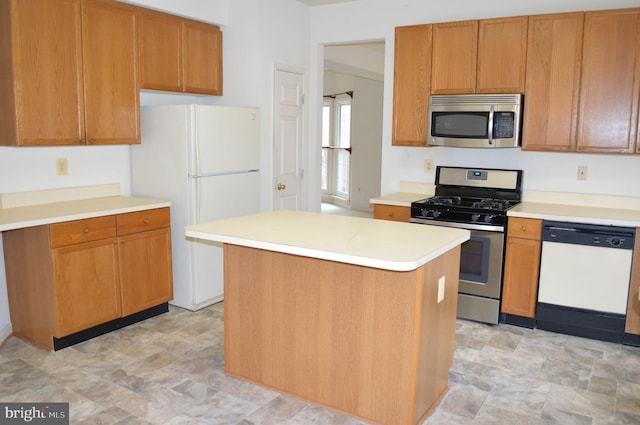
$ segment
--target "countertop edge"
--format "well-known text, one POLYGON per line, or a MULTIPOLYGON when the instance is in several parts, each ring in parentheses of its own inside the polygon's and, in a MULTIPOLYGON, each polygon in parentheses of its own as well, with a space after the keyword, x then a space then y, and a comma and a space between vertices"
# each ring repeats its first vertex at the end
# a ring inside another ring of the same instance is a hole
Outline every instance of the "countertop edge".
POLYGON ((325 260, 399 272, 411 271, 418 268, 468 240, 470 236, 468 233, 464 236, 458 238, 427 254, 412 261, 405 262, 385 260, 377 258, 365 257, 347 254, 288 245, 270 242, 216 234, 185 228, 185 236, 193 238, 248 247, 325 260))
POLYGON ((506 212, 508 217, 515 217, 568 222, 591 224, 612 225, 630 227, 640 227, 640 211, 627 209, 605 208, 601 208, 561 204, 554 204, 527 202, 522 202, 506 212))
MULTIPOLYGON (((118 200, 125 200, 125 202, 133 202, 129 205, 94 208, 85 208, 85 210, 80 212, 69 212, 46 214, 36 217, 19 220, 15 220, 3 222, 1 218, 3 210, 0 209, 0 232, 24 228, 90 218, 134 212, 167 207, 171 207, 171 201, 166 201, 135 197, 117 196, 118 200)), ((85 205, 98 199, 105 199, 103 198, 96 198, 89 200, 67 201, 66 203, 72 210, 74 205, 85 205)), ((47 204, 33 206, 12 208, 14 213, 19 213, 21 209, 32 209, 35 207, 46 208, 47 204)))
POLYGON ((412 202, 424 199, 434 195, 425 193, 401 192, 398 192, 392 194, 376 197, 369 200, 370 204, 387 205, 393 206, 410 207, 412 202))

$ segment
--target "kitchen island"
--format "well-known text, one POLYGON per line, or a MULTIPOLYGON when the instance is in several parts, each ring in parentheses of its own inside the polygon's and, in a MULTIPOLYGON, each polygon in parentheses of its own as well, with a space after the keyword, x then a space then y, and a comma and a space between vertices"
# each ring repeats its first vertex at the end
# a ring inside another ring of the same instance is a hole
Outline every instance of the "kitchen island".
POLYGON ((275 211, 186 227, 186 237, 224 244, 224 348, 226 373, 374 423, 385 424, 418 424, 430 413, 448 390, 448 373, 453 361, 460 249, 460 245, 470 237, 467 230, 295 211, 275 211))

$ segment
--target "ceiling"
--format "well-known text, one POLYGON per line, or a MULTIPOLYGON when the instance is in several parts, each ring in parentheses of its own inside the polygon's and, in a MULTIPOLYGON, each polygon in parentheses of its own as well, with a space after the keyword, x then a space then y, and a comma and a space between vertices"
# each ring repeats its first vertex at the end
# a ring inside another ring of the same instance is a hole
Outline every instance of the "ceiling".
POLYGON ((300 2, 306 4, 310 6, 318 6, 330 4, 340 3, 354 1, 359 1, 357 0, 297 0, 300 2))

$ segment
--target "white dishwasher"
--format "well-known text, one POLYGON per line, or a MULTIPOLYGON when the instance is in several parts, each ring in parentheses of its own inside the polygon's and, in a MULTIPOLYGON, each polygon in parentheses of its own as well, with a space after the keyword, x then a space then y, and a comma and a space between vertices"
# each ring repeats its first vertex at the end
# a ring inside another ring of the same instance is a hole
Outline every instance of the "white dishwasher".
POLYGON ((536 315, 536 324, 538 328, 568 334, 615 342, 621 342, 624 336, 624 332, 635 232, 635 228, 550 221, 544 221, 543 227, 538 299, 536 315))

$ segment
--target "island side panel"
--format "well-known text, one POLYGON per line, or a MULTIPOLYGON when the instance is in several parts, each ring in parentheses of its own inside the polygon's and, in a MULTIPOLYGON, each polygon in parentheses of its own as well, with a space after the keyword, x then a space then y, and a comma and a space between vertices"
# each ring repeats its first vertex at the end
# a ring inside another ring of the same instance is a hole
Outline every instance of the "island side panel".
POLYGON ((454 354, 460 259, 460 245, 421 267, 423 275, 417 318, 419 322, 417 326, 419 335, 417 339, 415 399, 413 417, 413 424, 422 423, 448 391, 448 381, 450 368, 452 367, 454 354), (438 303, 438 292, 439 280, 444 276, 444 297, 438 303))
MULTIPOLYGON (((441 350, 438 355, 446 358, 434 367, 431 359, 417 359, 431 353, 430 349, 424 349, 419 341, 438 321, 425 321, 417 316, 423 308, 422 295, 430 292, 426 287, 434 285, 431 275, 441 273, 422 268, 408 272, 395 272, 230 245, 225 245, 225 369, 228 373, 376 423, 405 425, 415 423, 417 404, 432 406, 447 387, 447 382, 430 384, 434 389, 416 394, 416 366, 421 374, 441 364, 447 369, 438 376, 447 375, 452 359, 455 328, 445 327, 451 334, 449 340, 452 346, 441 350), (436 392, 432 400, 424 400, 436 392)), ((456 321, 454 306, 451 320, 456 321)))

